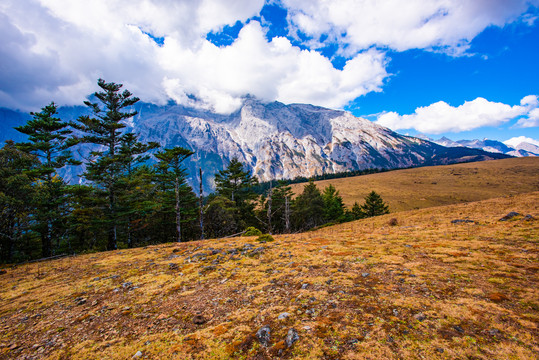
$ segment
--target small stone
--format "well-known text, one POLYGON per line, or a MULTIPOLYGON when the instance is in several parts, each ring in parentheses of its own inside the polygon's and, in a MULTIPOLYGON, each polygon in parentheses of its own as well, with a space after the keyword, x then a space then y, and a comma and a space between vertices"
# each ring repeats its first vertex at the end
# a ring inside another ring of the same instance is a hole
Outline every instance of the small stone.
POLYGON ((299 340, 299 336, 295 329, 291 328, 289 330, 285 340, 286 343, 289 348, 296 342, 299 340))
POLYGON ((488 331, 491 336, 495 336, 500 335, 500 331, 497 329, 491 329, 488 331))
POLYGON ((452 224, 469 223, 475 223, 475 221, 467 219, 456 219, 451 221, 452 224))
POLYGON ((179 264, 173 263, 169 263, 168 266, 169 264, 169 269, 172 270, 177 270, 179 268, 178 265, 179 264))
POLYGON ((265 325, 257 331, 256 336, 261 344, 266 347, 269 345, 271 337, 271 330, 269 326, 265 325))
POLYGON ((415 315, 414 314, 414 318, 419 321, 421 322, 425 320, 426 319, 426 315, 423 314, 423 313, 419 313, 415 315))
POLYGON ((363 277, 368 277, 370 274, 367 272, 365 272, 360 275, 363 277))
POLYGON ((522 220, 525 221, 532 221, 536 219, 532 216, 532 215, 528 214, 527 215, 526 214, 522 220))
POLYGON ((278 316, 278 320, 282 320, 287 318, 291 315, 289 313, 285 312, 283 313, 282 313, 278 316))
POLYGON ((87 301, 87 299, 85 298, 79 298, 75 299, 77 305, 82 305, 86 303, 87 301))
POLYGON ((133 357, 131 358, 139 358, 143 356, 141 355, 143 355, 141 351, 137 351, 133 357))
POLYGON ((302 283, 301 289, 306 289, 307 288, 309 284, 305 283, 303 285, 302 283))
POLYGON ((311 331, 313 329, 309 326, 305 326, 304 325, 303 330, 307 331, 311 331))
POLYGON ((131 282, 124 282, 126 283, 122 283, 122 287, 124 288, 128 288, 132 286, 134 284, 131 282))
POLYGON ((394 316, 397 317, 399 316, 399 313, 397 309, 393 309, 392 311, 394 316))
POLYGON ((205 323, 206 323, 207 320, 201 315, 195 315, 193 318, 193 323, 197 325, 201 325, 205 323))
POLYGON ((455 330, 460 333, 463 333, 464 331, 465 330, 461 327, 457 325, 453 326, 454 329, 455 330))
POLYGON ((510 212, 506 215, 503 217, 498 220, 500 221, 506 221, 514 218, 521 215, 517 212, 511 211, 513 212, 510 212))
POLYGON ((328 279, 326 282, 327 285, 329 285, 334 281, 332 279, 328 279))

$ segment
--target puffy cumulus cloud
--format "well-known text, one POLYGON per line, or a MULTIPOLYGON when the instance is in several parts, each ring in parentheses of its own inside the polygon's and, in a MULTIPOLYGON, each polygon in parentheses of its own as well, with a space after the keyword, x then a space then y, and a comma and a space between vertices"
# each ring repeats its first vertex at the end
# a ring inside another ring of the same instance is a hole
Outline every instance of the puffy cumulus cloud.
MULTIPOLYGON (((317 39, 322 36, 328 36, 327 41, 347 44, 344 52, 348 53, 373 46, 386 47, 400 51, 415 48, 441 50, 455 55, 462 54, 468 47, 469 42, 487 27, 492 25, 499 26, 515 21, 532 5, 539 5, 539 0, 406 0, 312 0, 307 2, 303 0, 281 0, 289 9, 289 17, 295 32, 300 32, 317 39)), ((524 16, 520 19, 530 25, 530 20, 524 16)))
POLYGON ((529 109, 527 116, 519 119, 516 125, 519 127, 527 128, 532 127, 539 127, 539 98, 535 95, 529 95, 522 99, 521 105, 529 109))
POLYGON ((0 86, 0 105, 28 109, 34 109, 52 100, 62 104, 80 104, 83 98, 96 89, 95 82, 97 78, 124 83, 125 87, 146 101, 162 103, 171 98, 180 103, 206 107, 221 113, 230 113, 239 107, 245 94, 251 94, 266 100, 279 100, 285 102, 303 102, 332 107, 341 107, 359 96, 372 91, 380 91, 387 74, 385 69, 386 61, 384 54, 374 49, 361 52, 350 58, 342 70, 334 68, 329 59, 314 51, 300 49, 285 38, 277 37, 268 41, 263 27, 256 21, 251 21, 242 28, 237 39, 229 46, 217 46, 205 39, 208 31, 219 28, 228 23, 245 20, 259 11, 264 1, 240 0, 229 1, 207 0, 199 2, 163 0, 159 1, 133 0, 129 2, 97 0, 90 3, 73 0, 7 0, 0 8, 3 33, 9 41, 0 45, 0 51, 5 57, 1 62, 10 66, 19 64, 17 70, 7 82, 0 86), (158 44, 148 35, 165 38, 162 44, 158 44))
POLYGON ((518 136, 520 137, 514 137, 503 142, 505 144, 512 147, 516 147, 522 143, 527 143, 539 146, 539 140, 535 140, 535 139, 523 136, 518 136))
POLYGON ((263 0, 205 0, 201 1, 181 0, 128 0, 119 1, 95 0, 90 2, 79 0, 3 0, 0 7, 0 106, 30 110, 34 110, 53 100, 61 104, 79 104, 89 94, 96 90, 96 79, 101 77, 108 81, 122 82, 131 91, 146 101, 161 103, 167 101, 167 93, 162 83, 168 74, 160 65, 163 51, 148 35, 173 39, 185 49, 196 51, 205 45, 207 31, 216 30, 227 24, 245 20, 258 13, 263 5, 263 0))
POLYGON ((400 115, 394 112, 388 112, 380 115, 376 121, 380 125, 388 127, 394 130, 405 129, 414 129, 420 132, 430 134, 438 134, 446 132, 458 132, 470 130, 485 126, 497 126, 521 116, 528 116, 533 112, 537 110, 537 96, 528 96, 523 98, 520 105, 511 106, 506 104, 495 102, 490 102, 483 98, 476 98, 475 100, 466 102, 458 107, 454 107, 442 101, 423 107, 417 108, 413 114, 405 115, 400 115))
POLYGON ((241 30, 237 39, 232 45, 222 48, 206 42, 196 51, 182 48, 180 43, 167 39, 161 51, 161 66, 171 75, 164 81, 168 95, 179 102, 189 101, 185 94, 193 94, 209 106, 213 105, 216 111, 225 113, 236 109, 241 102, 241 97, 249 93, 266 100, 279 100, 285 102, 303 102, 332 107, 340 107, 359 96, 371 91, 379 91, 387 74, 385 70, 385 58, 382 53, 372 50, 357 55, 346 63, 342 70, 335 69, 329 60, 315 51, 303 50, 293 46, 287 38, 276 37, 268 43, 260 23, 252 21, 241 30))

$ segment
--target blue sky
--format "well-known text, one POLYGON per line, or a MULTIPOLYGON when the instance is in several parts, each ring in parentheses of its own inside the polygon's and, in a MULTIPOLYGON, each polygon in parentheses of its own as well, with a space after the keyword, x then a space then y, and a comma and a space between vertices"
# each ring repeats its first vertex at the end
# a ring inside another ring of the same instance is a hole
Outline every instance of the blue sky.
POLYGON ((84 98, 94 91, 97 77, 121 83, 145 101, 162 104, 172 99, 181 104, 209 108, 221 113, 232 112, 240 106, 245 95, 251 94, 265 101, 299 102, 346 110, 402 133, 437 138, 444 136, 454 139, 489 138, 504 141, 521 135, 539 141, 539 70, 539 0, 333 0, 153 0, 86 1, 78 0, 4 0, 0 7, 0 106, 27 111, 36 110, 51 101, 67 105, 81 104, 84 98))

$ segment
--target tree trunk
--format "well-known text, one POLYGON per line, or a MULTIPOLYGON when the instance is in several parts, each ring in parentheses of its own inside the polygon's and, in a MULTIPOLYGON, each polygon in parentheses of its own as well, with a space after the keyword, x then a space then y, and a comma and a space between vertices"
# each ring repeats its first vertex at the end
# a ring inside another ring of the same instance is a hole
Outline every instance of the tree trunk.
POLYGON ((285 231, 288 233, 290 233, 290 205, 289 198, 287 195, 285 198, 285 215, 284 213, 285 221, 285 231))
POLYGON ((49 233, 48 235, 48 231, 47 231, 41 236, 42 240, 42 257, 50 257, 51 255, 51 239, 49 233))
POLYGON ((111 185, 109 188, 109 203, 110 219, 111 223, 109 227, 108 235, 108 239, 107 250, 117 250, 117 239, 116 222, 114 204, 115 197, 114 190, 111 185))
POLYGON ((200 221, 201 239, 203 240, 205 237, 204 231, 203 210, 203 185, 202 170, 200 166, 199 170, 200 180, 199 202, 199 215, 200 221))
POLYGON ((272 215, 272 184, 270 180, 270 188, 268 192, 268 196, 267 205, 268 203, 267 217, 268 233, 271 234, 272 234, 272 225, 271 221, 272 215))
POLYGON ((180 220, 181 222, 180 211, 180 203, 179 184, 179 180, 177 176, 175 179, 175 198, 176 202, 175 206, 176 216, 176 222, 177 238, 177 242, 181 242, 181 225, 180 220))

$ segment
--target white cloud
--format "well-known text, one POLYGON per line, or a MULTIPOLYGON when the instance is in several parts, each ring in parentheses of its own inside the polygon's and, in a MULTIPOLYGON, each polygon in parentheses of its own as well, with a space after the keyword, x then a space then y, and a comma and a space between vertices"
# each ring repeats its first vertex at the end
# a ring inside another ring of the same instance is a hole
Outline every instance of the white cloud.
POLYGON ((519 145, 524 142, 538 146, 539 146, 539 140, 535 140, 535 139, 523 136, 518 136, 520 137, 514 137, 503 142, 506 145, 513 147, 513 148, 518 146, 519 145))
MULTIPOLYGON (((280 37, 267 41, 265 31, 257 21, 252 21, 243 27, 234 43, 229 46, 219 47, 204 39, 207 32, 238 20, 244 20, 260 10, 263 2, 250 0, 219 2, 215 0, 202 2, 178 1, 151 2, 140 0, 133 2, 140 9, 134 13, 135 6, 122 7, 126 2, 95 1, 86 6, 79 1, 70 0, 42 1, 42 7, 29 5, 28 0, 19 0, 0 7, 0 11, 9 13, 5 27, 21 39, 14 40, 15 45, 20 44, 18 53, 10 54, 10 50, 3 51, 9 60, 18 54, 30 62, 41 63, 44 70, 21 65, 21 75, 30 78, 39 70, 45 75, 42 82, 33 82, 31 89, 23 88, 17 93, 1 87, 0 100, 4 106, 24 108, 42 106, 52 100, 64 104, 80 104, 85 96, 94 91, 96 78, 125 83, 125 87, 144 100, 163 103, 169 98, 185 104, 190 102, 188 95, 193 95, 203 102, 204 106, 225 114, 241 106, 241 98, 249 93, 265 100, 279 100, 285 102, 304 102, 339 108, 358 97, 372 91, 380 91, 386 76, 384 53, 374 50, 360 52, 350 59, 342 70, 335 69, 328 58, 315 51, 304 50, 292 45, 288 39, 280 37), (143 32, 148 32, 157 37, 164 36, 164 44, 160 47, 143 32), (24 9, 29 7, 34 12, 28 16, 24 9), (26 36, 26 44, 20 40, 26 36)), ((12 63, 20 62, 15 58, 12 63)))
POLYGON ((297 47, 292 46, 288 39, 280 37, 274 38, 268 43, 259 22, 252 21, 240 31, 238 38, 231 46, 220 48, 206 41, 197 51, 183 49, 179 43, 168 39, 160 52, 161 65, 170 75, 165 81, 168 95, 179 102, 185 101, 185 94, 194 94, 218 112, 229 112, 237 108, 243 95, 249 93, 266 100, 279 100, 285 102, 303 102, 332 107, 340 107, 359 96, 371 91, 379 91, 386 76, 384 55, 378 51, 372 50, 357 55, 346 63, 342 71, 335 69, 329 60, 315 51, 301 50, 297 47))
MULTIPOLYGON (((417 0, 312 0, 307 2, 303 0, 282 0, 289 9, 289 18, 295 27, 294 31, 300 31, 318 40, 321 35, 329 35, 328 41, 333 41, 347 45, 345 52, 352 52, 374 46, 391 48, 400 51, 416 48, 423 49, 432 48, 445 51, 454 55, 462 54, 468 47, 470 41, 488 26, 501 26, 514 21, 532 4, 539 5, 539 0, 417 0)), ((529 16, 520 20, 530 23, 529 16)))
POLYGON ((458 107, 454 107, 442 101, 423 107, 417 108, 413 114, 405 115, 400 115, 394 112, 385 113, 379 116, 376 122, 381 125, 388 127, 394 130, 405 129, 414 129, 420 132, 430 134, 438 134, 446 132, 459 132, 466 131, 485 126, 497 126, 519 117, 531 114, 537 110, 537 97, 533 95, 523 98, 520 105, 511 106, 506 104, 495 102, 490 102, 483 98, 477 98, 472 101, 468 101, 458 107))
MULTIPOLYGON (((123 83, 125 87, 145 101, 163 103, 171 98, 182 103, 189 103, 192 95, 203 101, 204 106, 223 113, 232 111, 240 105, 242 96, 249 93, 266 100, 279 100, 285 102, 304 102, 336 108, 341 108, 357 97, 373 91, 380 91, 387 76, 386 67, 388 61, 382 48, 388 47, 400 50, 414 47, 464 49, 470 39, 487 26, 504 24, 517 18, 526 8, 527 1, 488 0, 466 1, 462 0, 396 1, 315 0, 311 1, 282 0, 282 5, 288 7, 293 27, 311 35, 328 34, 330 39, 338 39, 346 49, 348 61, 342 70, 335 68, 328 58, 316 51, 294 46, 285 38, 266 39, 265 29, 255 20, 243 27, 238 38, 229 46, 218 47, 205 39, 208 32, 219 30, 238 21, 244 22, 260 13, 265 0, 91 0, 2 0, 0 7, 0 106, 30 110, 35 110, 53 100, 60 104, 80 104, 86 96, 96 90, 96 78, 123 83), (164 44, 158 46, 145 32, 164 39, 164 44)), ((535 126, 536 117, 530 117, 522 126, 535 126)), ((318 38, 313 40, 312 45, 317 47, 318 38)))

